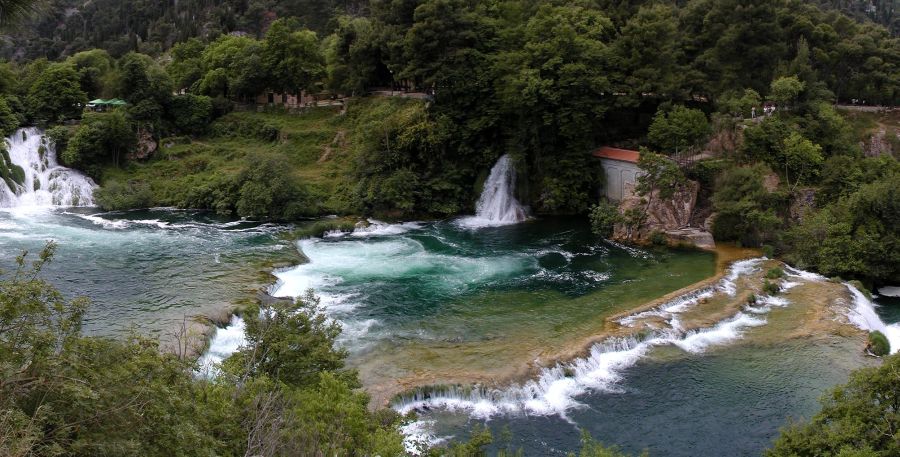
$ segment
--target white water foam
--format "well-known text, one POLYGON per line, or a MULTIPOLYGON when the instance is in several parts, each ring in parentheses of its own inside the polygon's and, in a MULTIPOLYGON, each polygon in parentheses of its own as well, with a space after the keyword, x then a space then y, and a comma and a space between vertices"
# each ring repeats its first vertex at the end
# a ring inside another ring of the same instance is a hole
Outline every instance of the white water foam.
POLYGON ((417 222, 407 222, 396 224, 392 224, 372 219, 368 219, 368 225, 355 228, 351 235, 355 237, 368 237, 379 236, 398 235, 422 228, 422 224, 417 222))
POLYGON ((245 331, 245 322, 239 315, 234 315, 231 319, 229 325, 224 328, 217 328, 215 333, 209 345, 207 352, 202 355, 198 361, 198 368, 197 373, 202 376, 215 377, 218 373, 218 365, 228 357, 234 353, 242 346, 246 344, 245 331))
POLYGON ((623 371, 635 364, 655 347, 671 345, 691 353, 701 353, 713 346, 726 344, 740 338, 747 329, 763 325, 767 322, 761 315, 766 313, 774 306, 787 306, 787 300, 775 297, 761 297, 758 303, 711 327, 686 331, 681 330, 677 324, 677 315, 714 294, 716 290, 731 295, 736 294, 734 290, 721 287, 721 283, 733 286, 739 277, 753 272, 762 258, 734 263, 718 286, 703 289, 681 296, 651 310, 621 319, 622 325, 634 325, 642 318, 653 316, 667 317, 675 324, 670 328, 653 330, 646 338, 611 338, 592 347, 588 357, 544 369, 535 380, 501 389, 491 389, 478 386, 468 387, 451 386, 424 389, 400 398, 393 407, 401 413, 432 408, 467 412, 474 417, 484 419, 503 414, 557 415, 566 419, 569 409, 583 407, 577 397, 590 391, 601 392, 618 392, 623 371))
POLYGON ((507 225, 521 222, 527 220, 527 214, 524 208, 514 196, 515 188, 516 173, 511 157, 507 154, 502 156, 492 168, 489 176, 485 182, 483 191, 476 205, 476 215, 460 219, 456 222, 461 226, 468 228, 477 228, 507 225))
MULTIPOLYGON (((93 189, 97 186, 91 179, 77 171, 59 165, 53 145, 47 141, 40 130, 33 127, 18 130, 6 139, 8 154, 12 164, 0 163, 4 167, 20 167, 24 173, 24 179, 22 183, 0 181, 0 207, 89 206, 93 205, 93 189)), ((6 162, 1 157, 0 162, 6 162)))
POLYGON ((764 257, 756 258, 738 261, 733 263, 725 277, 721 280, 718 289, 733 297, 736 293, 736 284, 735 282, 739 277, 755 271, 759 263, 767 259, 764 257))
POLYGON ((900 286, 885 286, 878 289, 878 293, 883 296, 896 297, 900 297, 900 286))
POLYGON ((875 309, 876 305, 870 300, 859 290, 851 284, 847 283, 844 284, 852 294, 854 307, 851 310, 848 315, 849 320, 861 329, 869 331, 879 331, 886 336, 890 344, 891 353, 895 353, 900 352, 900 323, 888 325, 882 321, 875 309))

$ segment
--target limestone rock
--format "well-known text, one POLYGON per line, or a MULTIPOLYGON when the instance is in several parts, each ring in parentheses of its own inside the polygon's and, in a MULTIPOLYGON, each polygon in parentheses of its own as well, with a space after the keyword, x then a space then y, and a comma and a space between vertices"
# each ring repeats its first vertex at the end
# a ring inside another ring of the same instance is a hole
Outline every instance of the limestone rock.
POLYGON ((716 245, 713 237, 710 232, 697 228, 688 227, 681 229, 666 231, 665 234, 671 244, 689 244, 704 249, 713 249, 716 245))
POLYGON ((138 130, 137 141, 137 146, 135 150, 127 155, 129 160, 142 160, 147 158, 155 152, 158 146, 151 132, 146 129, 142 128, 138 130))
MULTIPOLYGON (((715 244, 712 236, 706 227, 690 227, 691 220, 697 200, 699 184, 690 180, 685 187, 668 199, 660 199, 658 193, 654 193, 644 224, 633 232, 624 224, 617 224, 612 238, 616 239, 640 243, 649 241, 651 235, 655 232, 661 232, 666 235, 670 244, 690 244, 702 248, 713 248, 715 244)), ((642 212, 646 199, 638 196, 632 196, 622 201, 619 206, 620 213, 624 213, 632 208, 642 212)))
POLYGON ((796 191, 790 205, 790 217, 792 221, 798 224, 802 222, 806 214, 810 212, 814 208, 816 191, 810 187, 806 189, 800 189, 796 191))

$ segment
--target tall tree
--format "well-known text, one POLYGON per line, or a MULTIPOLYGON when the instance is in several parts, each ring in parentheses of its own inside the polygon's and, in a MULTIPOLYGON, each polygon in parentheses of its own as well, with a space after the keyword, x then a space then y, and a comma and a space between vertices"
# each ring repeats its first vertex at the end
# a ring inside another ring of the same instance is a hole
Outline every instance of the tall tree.
POLYGON ((320 49, 316 34, 308 30, 295 30, 296 25, 292 20, 280 19, 272 23, 266 35, 262 48, 262 62, 264 66, 266 75, 265 80, 269 89, 279 92, 297 94, 303 90, 312 91, 315 86, 325 75, 325 61, 320 49))

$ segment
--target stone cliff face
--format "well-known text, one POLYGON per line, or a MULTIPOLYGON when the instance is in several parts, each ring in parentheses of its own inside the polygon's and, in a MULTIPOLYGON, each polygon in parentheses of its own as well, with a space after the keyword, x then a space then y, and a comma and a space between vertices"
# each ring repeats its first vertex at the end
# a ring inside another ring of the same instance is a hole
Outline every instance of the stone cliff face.
POLYGON ((636 228, 629 227, 625 224, 616 224, 614 231, 614 239, 624 240, 634 242, 646 242, 650 240, 653 233, 660 232, 665 234, 669 242, 674 244, 687 243, 703 248, 711 248, 715 246, 712 236, 705 229, 697 227, 691 227, 691 221, 697 201, 699 184, 690 180, 687 185, 668 199, 660 199, 657 192, 650 199, 634 196, 627 198, 620 203, 619 208, 620 213, 625 214, 628 210, 643 211, 648 199, 651 205, 646 209, 647 215, 642 225, 636 228))
POLYGON ((158 145, 154 139, 152 133, 146 129, 142 128, 138 130, 137 144, 135 150, 128 154, 127 156, 129 160, 141 160, 146 159, 156 151, 158 145))

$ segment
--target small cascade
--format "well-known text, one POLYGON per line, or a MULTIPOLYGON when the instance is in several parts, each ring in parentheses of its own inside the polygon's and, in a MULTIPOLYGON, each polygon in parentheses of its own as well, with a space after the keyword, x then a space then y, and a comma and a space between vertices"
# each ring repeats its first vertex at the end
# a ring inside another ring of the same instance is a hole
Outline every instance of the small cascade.
POLYGON ((501 157, 491 170, 490 174, 485 182, 483 191, 476 205, 476 216, 468 217, 461 220, 462 225, 473 227, 497 226, 517 223, 528 219, 525 209, 514 196, 516 175, 514 166, 510 157, 507 153, 501 157))
POLYGON ((849 319, 861 329, 869 331, 879 331, 885 335, 890 344, 890 349, 891 353, 895 353, 900 352, 900 323, 896 324, 887 324, 880 318, 875 309, 876 305, 870 300, 859 289, 848 283, 845 284, 852 294, 854 307, 849 315, 849 319))
POLYGON ((47 141, 41 131, 33 126, 18 130, 6 140, 6 149, 0 156, 0 207, 71 206, 93 206, 93 189, 97 186, 90 178, 77 171, 59 165, 53 145, 47 141))

